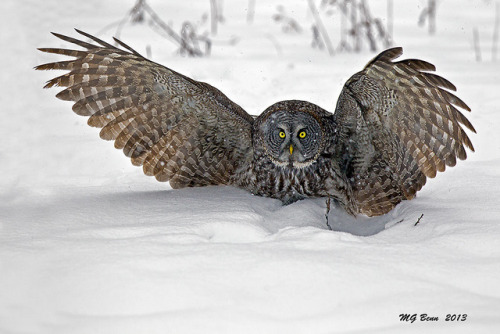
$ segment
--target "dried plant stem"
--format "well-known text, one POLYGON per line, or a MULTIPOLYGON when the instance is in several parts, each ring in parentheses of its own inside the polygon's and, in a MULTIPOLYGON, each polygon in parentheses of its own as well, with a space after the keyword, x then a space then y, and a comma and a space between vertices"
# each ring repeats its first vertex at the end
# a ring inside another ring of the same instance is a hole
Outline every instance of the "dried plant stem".
POLYGON ((255 6, 256 0, 250 0, 248 1, 247 16, 247 23, 249 24, 253 23, 255 11, 255 6))
POLYGON ((116 27, 115 37, 119 38, 122 28, 129 22, 145 22, 145 14, 149 15, 149 25, 161 35, 167 37, 180 47, 180 52, 192 56, 201 56, 210 54, 211 43, 210 39, 201 35, 197 35, 193 26, 190 22, 186 22, 183 24, 181 34, 176 32, 158 16, 156 12, 147 4, 146 0, 137 0, 132 9, 128 11, 127 15, 122 19, 106 26, 97 33, 98 35, 113 27, 116 27), (199 45, 202 41, 205 45, 205 52, 202 51, 199 45))
POLYGON ((421 215, 415 223, 414 226, 417 226, 420 222, 424 215, 423 212, 421 215))
POLYGON ((217 33, 218 15, 218 11, 217 0, 210 0, 211 16, 211 31, 212 35, 216 35, 217 33))
POLYGON ((372 24, 374 21, 371 16, 369 11, 367 8, 366 2, 363 0, 360 4, 360 12, 362 16, 362 25, 364 26, 366 34, 366 38, 370 46, 370 50, 372 51, 376 51, 377 47, 375 38, 372 29, 372 24))
POLYGON ((316 25, 325 45, 326 45, 328 51, 330 55, 334 55, 335 53, 334 49, 331 42, 327 32, 323 24, 318 11, 315 5, 313 0, 308 0, 309 7, 314 19, 316 23, 316 25))
POLYGON ((429 34, 434 34, 436 29, 436 0, 428 0, 428 5, 422 11, 419 17, 419 22, 418 20, 419 25, 424 25, 427 19, 428 24, 429 34))
POLYGON ((498 44, 500 25, 500 4, 498 1, 496 4, 495 18, 495 22, 493 34, 492 47, 492 61, 496 61, 497 57, 498 44))
POLYGON ((387 0, 387 28, 386 26, 387 32, 386 45, 384 46, 388 47, 392 45, 393 41, 393 0, 387 0))
POLYGON ((436 0, 430 0, 428 1, 429 15, 429 34, 434 34, 436 30, 436 0))
POLYGON ((480 47, 479 36, 478 28, 474 27, 473 32, 473 40, 475 53, 476 61, 481 62, 482 60, 480 47))
POLYGON ((359 30, 358 17, 357 12, 358 14, 357 5, 354 1, 351 4, 350 20, 351 20, 352 33, 351 34, 353 38, 353 48, 355 52, 359 52, 361 49, 361 42, 359 30))

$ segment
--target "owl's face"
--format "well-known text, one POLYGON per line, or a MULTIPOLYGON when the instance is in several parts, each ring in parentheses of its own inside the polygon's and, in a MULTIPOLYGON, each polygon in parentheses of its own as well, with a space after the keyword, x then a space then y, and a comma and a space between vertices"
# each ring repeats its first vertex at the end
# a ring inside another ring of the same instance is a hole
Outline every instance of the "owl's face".
POLYGON ((277 105, 269 107, 274 109, 263 121, 259 128, 259 133, 262 137, 265 150, 267 154, 275 164, 282 166, 292 166, 300 168, 307 166, 314 162, 319 155, 322 145, 322 129, 318 121, 311 112, 304 110, 299 110, 292 104, 277 105))

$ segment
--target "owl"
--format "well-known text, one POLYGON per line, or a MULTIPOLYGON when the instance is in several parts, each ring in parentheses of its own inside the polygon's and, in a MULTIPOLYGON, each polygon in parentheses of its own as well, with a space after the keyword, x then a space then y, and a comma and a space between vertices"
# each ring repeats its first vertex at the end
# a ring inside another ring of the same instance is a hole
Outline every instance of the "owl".
POLYGON ((279 199, 286 205, 302 199, 323 197, 334 200, 349 214, 373 216, 385 214, 403 200, 412 199, 429 178, 456 164, 457 159, 466 160, 466 148, 475 151, 464 127, 475 133, 474 127, 459 109, 470 111, 470 107, 449 91, 456 91, 455 86, 447 80, 430 72, 436 68, 428 62, 415 59, 393 61, 403 53, 400 46, 383 51, 346 82, 333 114, 309 102, 296 100, 281 101, 272 105, 257 117, 253 117, 213 86, 190 78, 149 60, 116 38, 117 47, 77 29, 89 42, 54 33, 56 37, 81 47, 77 49, 40 48, 44 52, 68 56, 73 59, 36 66, 36 70, 63 70, 70 71, 47 82, 44 88, 56 86, 67 87, 56 95, 60 99, 74 102, 72 110, 79 115, 87 116, 89 126, 101 128, 100 138, 113 141, 136 166, 142 166, 144 173, 161 181, 169 181, 172 188, 224 185, 242 188, 256 195, 279 199))

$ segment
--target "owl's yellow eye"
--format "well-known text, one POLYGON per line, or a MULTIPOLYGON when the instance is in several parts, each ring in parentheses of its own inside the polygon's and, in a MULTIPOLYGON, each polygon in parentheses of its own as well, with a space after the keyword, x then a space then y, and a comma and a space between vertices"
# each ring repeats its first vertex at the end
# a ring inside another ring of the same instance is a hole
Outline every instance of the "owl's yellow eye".
POLYGON ((284 131, 280 131, 279 133, 279 137, 281 138, 285 138, 286 135, 284 131))
POLYGON ((306 136, 306 132, 305 131, 301 131, 299 134, 299 138, 305 138, 306 136))

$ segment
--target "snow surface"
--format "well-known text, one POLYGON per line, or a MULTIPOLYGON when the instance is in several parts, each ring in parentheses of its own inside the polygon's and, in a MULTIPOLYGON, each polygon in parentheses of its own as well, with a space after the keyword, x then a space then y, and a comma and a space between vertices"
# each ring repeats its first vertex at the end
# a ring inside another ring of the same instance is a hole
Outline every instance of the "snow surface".
MULTIPOLYGON (((36 52, 35 47, 69 47, 48 33, 52 31, 75 36, 73 26, 92 33, 121 18, 135 1, 7 1, 0 2, 2 42, 0 152, 0 333, 391 333, 414 332, 491 333, 500 330, 500 212, 498 196, 500 185, 500 115, 500 62, 491 62, 495 1, 439 1, 437 34, 433 37, 415 24, 425 1, 394 2, 394 43, 405 47, 405 57, 418 57, 436 64, 439 73, 458 86, 458 94, 474 110, 468 116, 479 133, 470 135, 477 151, 428 183, 416 199, 399 205, 394 211, 380 218, 351 220, 334 209, 329 218, 335 232, 325 226, 325 203, 321 200, 304 200, 285 207, 275 200, 257 197, 237 189, 221 187, 176 190, 145 176, 109 143, 98 139, 98 130, 87 127, 85 119, 72 113, 70 104, 53 98, 58 89, 42 90, 43 82, 57 74, 32 71, 33 66, 54 60, 54 56, 36 52), (399 322, 402 313, 440 317, 438 322, 399 322), (473 27, 479 31, 483 62, 475 62, 472 38, 473 27), (446 314, 468 314, 465 322, 445 322, 446 314)), ((187 59, 175 54, 175 46, 143 25, 127 26, 120 37, 143 54, 149 45, 153 59, 195 79, 212 83, 253 115, 277 101, 290 98, 308 100, 332 111, 344 81, 375 55, 365 50, 358 54, 339 54, 333 57, 309 47, 311 18, 305 1, 282 1, 288 14, 303 24, 303 34, 285 34, 271 18, 279 1, 257 1, 254 24, 246 24, 246 1, 224 1, 225 23, 221 24, 210 58, 187 59), (226 43, 235 35, 239 41, 233 47, 226 43)), ((209 9, 209 1, 149 1, 155 10, 177 30, 185 19, 197 22, 209 9)), ((385 17, 385 1, 370 3, 375 15, 385 17)), ((109 40, 112 31, 100 36, 109 40)))

